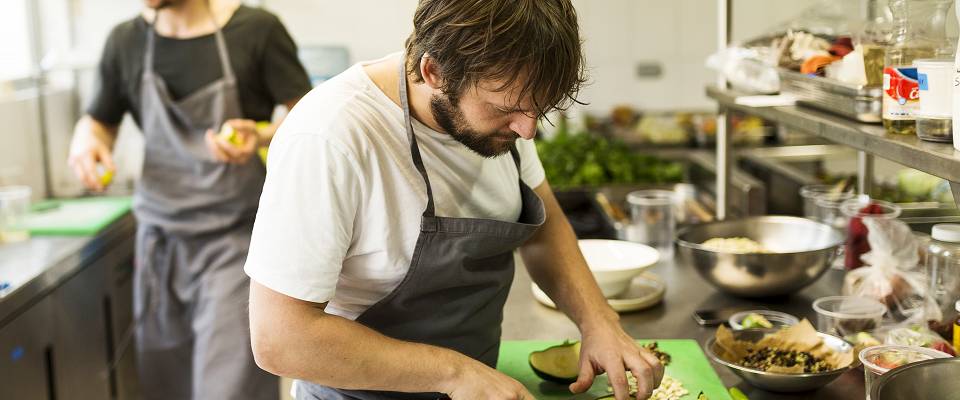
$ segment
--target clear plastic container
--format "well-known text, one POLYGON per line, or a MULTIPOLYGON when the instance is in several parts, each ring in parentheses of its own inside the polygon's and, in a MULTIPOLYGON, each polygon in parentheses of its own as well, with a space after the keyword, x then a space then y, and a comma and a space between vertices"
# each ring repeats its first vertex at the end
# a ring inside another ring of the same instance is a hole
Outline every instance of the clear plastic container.
POLYGON ((792 326, 799 323, 799 319, 792 315, 778 311, 768 310, 748 310, 735 313, 728 320, 730 327, 735 330, 743 329, 742 322, 749 314, 757 314, 763 317, 772 324, 774 329, 792 326))
POLYGON ((31 197, 31 188, 26 186, 7 186, 5 187, 0 187, 0 243, 11 243, 25 240, 29 238, 29 232, 25 224, 31 197))
POLYGON ((813 308, 817 313, 817 331, 841 337, 845 337, 849 335, 854 335, 860 332, 871 332, 879 326, 887 309, 885 305, 873 299, 853 296, 830 296, 817 299, 813 304, 813 308))
POLYGON ((673 258, 676 225, 675 214, 675 195, 673 191, 659 190, 643 190, 631 192, 627 195, 627 200, 630 210, 631 222, 627 229, 627 240, 651 246, 659 251, 661 260, 669 260, 673 258))
POLYGON ((885 201, 873 200, 866 196, 862 196, 858 198, 845 201, 839 208, 848 221, 847 236, 844 248, 844 266, 848 269, 855 269, 863 266, 861 256, 870 250, 868 239, 868 230, 863 222, 866 218, 891 219, 898 218, 902 210, 898 205, 885 201))
POLYGON ((935 350, 921 347, 894 345, 882 345, 880 346, 869 347, 859 352, 859 359, 864 367, 866 394, 866 399, 869 400, 871 388, 873 384, 880 376, 897 367, 920 361, 941 358, 951 358, 948 354, 935 350))

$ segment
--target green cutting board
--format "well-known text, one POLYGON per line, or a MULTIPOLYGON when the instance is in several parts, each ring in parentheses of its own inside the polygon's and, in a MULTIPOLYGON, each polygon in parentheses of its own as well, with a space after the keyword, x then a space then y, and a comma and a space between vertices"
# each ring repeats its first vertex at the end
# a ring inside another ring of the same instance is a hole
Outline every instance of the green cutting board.
MULTIPOLYGON (((690 340, 665 339, 657 340, 660 350, 671 355, 672 361, 666 368, 666 373, 681 382, 689 394, 682 399, 694 400, 701 390, 711 400, 731 400, 729 394, 696 341, 690 340)), ((535 375, 527 361, 529 353, 562 343, 558 341, 504 341, 501 345, 497 369, 523 383, 539 400, 566 400, 572 396, 565 385, 545 381, 535 375)), ((607 380, 605 375, 598 377, 589 393, 599 396, 607 393, 607 380)), ((638 340, 640 344, 649 342, 649 340, 638 340)))
POLYGON ((32 205, 31 210, 26 219, 26 225, 31 234, 36 236, 53 235, 74 235, 81 236, 94 235, 107 226, 130 211, 132 204, 131 197, 91 197, 89 198, 67 199, 54 199, 42 201, 32 205))

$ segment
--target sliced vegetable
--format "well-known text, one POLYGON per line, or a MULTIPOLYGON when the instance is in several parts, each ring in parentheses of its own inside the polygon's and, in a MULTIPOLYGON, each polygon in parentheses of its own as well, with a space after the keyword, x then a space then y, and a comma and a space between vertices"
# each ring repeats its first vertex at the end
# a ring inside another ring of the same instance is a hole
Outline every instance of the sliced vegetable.
POLYGON ((732 399, 733 400, 749 400, 749 399, 739 388, 735 387, 730 387, 728 391, 732 399))
POLYGON ((763 316, 759 314, 755 313, 750 313, 743 319, 741 325, 744 329, 761 328, 773 328, 773 324, 763 316))
POLYGON ((577 341, 575 342, 568 342, 539 351, 531 353, 528 359, 529 364, 537 376, 545 380, 568 384, 576 381, 579 373, 579 359, 581 343, 577 341))

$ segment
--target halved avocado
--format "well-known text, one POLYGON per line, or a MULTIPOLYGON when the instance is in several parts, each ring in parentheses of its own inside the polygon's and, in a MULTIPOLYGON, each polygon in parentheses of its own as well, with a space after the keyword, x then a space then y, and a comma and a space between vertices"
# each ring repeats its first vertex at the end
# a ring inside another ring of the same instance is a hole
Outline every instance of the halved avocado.
POLYGON ((568 342, 539 351, 534 352, 530 354, 528 360, 529 364, 537 376, 545 380, 567 384, 575 382, 579 374, 579 359, 581 344, 578 340, 574 342, 568 342))

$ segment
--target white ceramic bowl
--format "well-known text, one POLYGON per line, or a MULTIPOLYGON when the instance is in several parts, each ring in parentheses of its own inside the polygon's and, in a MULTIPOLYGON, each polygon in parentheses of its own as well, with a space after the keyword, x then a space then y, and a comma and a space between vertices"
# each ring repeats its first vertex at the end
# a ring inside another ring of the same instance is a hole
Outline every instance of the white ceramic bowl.
POLYGON ((605 297, 610 298, 617 296, 627 290, 633 278, 659 261, 659 252, 650 246, 626 241, 594 239, 584 239, 577 242, 586 261, 605 297))

